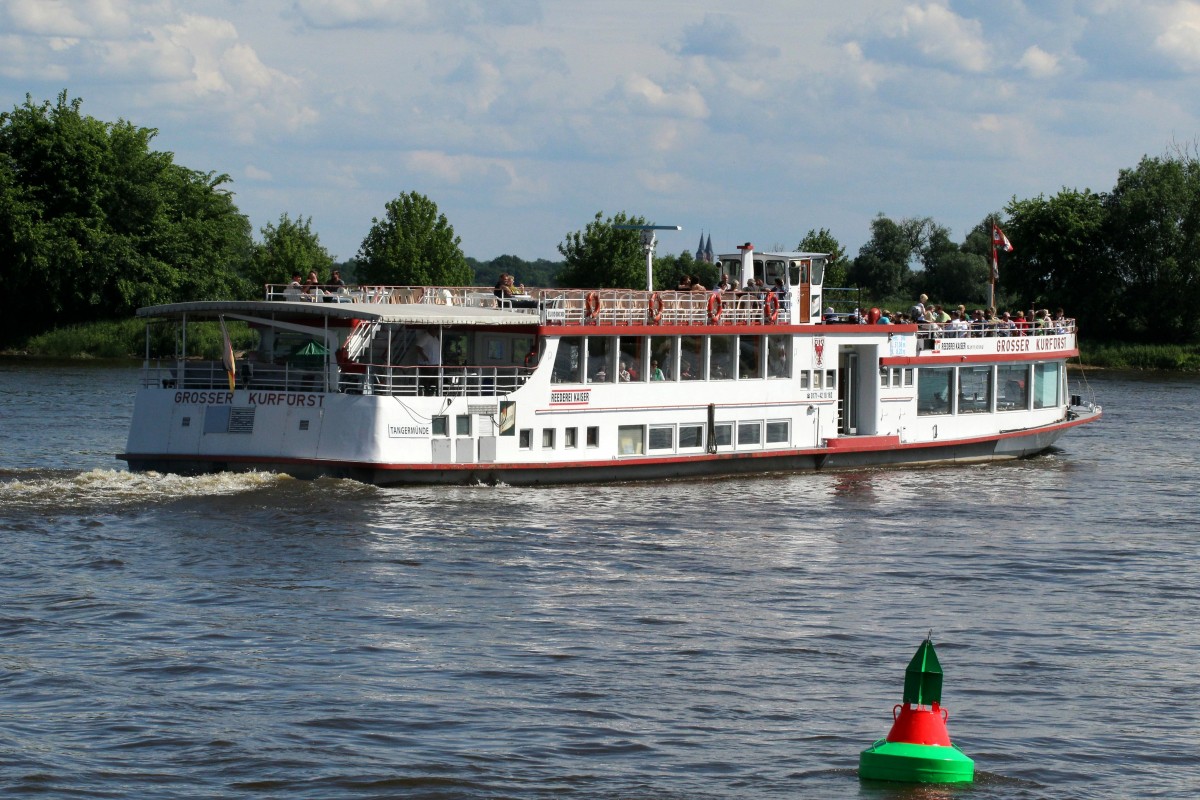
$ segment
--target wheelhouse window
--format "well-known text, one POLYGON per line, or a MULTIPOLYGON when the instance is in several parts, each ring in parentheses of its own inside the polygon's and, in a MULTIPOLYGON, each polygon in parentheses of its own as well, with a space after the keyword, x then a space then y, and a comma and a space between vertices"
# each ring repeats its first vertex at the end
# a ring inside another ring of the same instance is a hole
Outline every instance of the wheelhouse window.
POLYGON ((942 415, 951 413, 951 399, 953 395, 954 368, 931 368, 921 368, 917 376, 918 402, 918 415, 942 415))
POLYGON ((582 337, 562 337, 559 341, 551 377, 552 383, 582 383, 582 372, 581 370, 583 343, 582 337))

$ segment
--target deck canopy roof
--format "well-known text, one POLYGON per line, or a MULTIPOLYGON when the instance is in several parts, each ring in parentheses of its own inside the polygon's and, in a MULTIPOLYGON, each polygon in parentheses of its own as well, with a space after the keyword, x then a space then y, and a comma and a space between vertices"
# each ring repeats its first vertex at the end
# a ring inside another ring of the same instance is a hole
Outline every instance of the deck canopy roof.
POLYGON ((220 316, 248 316, 281 318, 308 324, 320 324, 321 320, 360 320, 409 325, 448 325, 535 326, 539 324, 537 313, 524 313, 515 310, 432 304, 346 303, 329 303, 259 300, 255 301, 197 301, 167 304, 141 308, 136 312, 139 317, 156 318, 201 317, 214 319, 220 316))

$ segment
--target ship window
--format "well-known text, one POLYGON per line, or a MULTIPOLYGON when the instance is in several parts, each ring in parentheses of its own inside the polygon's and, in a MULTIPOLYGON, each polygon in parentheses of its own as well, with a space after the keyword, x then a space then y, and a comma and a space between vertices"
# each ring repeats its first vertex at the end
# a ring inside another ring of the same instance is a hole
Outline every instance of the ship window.
POLYGON ((959 391, 958 398, 958 413, 966 414, 971 413, 987 413, 991 411, 992 366, 977 366, 958 368, 959 391))
POLYGON ((555 445, 555 429, 551 428, 544 428, 542 431, 542 449, 554 449, 555 445))
POLYGON ((767 363, 767 378, 791 378, 791 361, 790 357, 791 345, 791 336, 772 335, 767 337, 768 358, 767 363))
POLYGON ((762 377, 761 354, 762 337, 756 336, 741 336, 739 340, 739 377, 743 379, 757 379, 762 377))
POLYGON ((471 421, 471 415, 456 415, 455 422, 456 436, 470 436, 472 432, 471 421))
POLYGON ((582 383, 580 368, 582 361, 582 337, 563 337, 559 341, 551 377, 552 383, 582 383))
POLYGON ((913 368, 909 367, 902 370, 902 381, 903 387, 910 388, 913 386, 914 380, 914 372, 913 368))
POLYGON ((651 426, 649 429, 649 448, 651 451, 658 450, 672 450, 674 447, 674 428, 671 426, 651 426))
POLYGON ((599 426, 589 426, 586 430, 586 447, 593 448, 599 447, 599 426))
POLYGON ((680 341, 680 368, 679 375, 682 380, 694 380, 703 379, 705 362, 704 351, 704 336, 681 336, 680 341))
POLYGON ((577 448, 578 428, 566 428, 564 431, 564 447, 567 449, 572 449, 577 448))
MULTIPOLYGON (((657 361, 665 380, 672 381, 678 379, 676 351, 676 339, 672 336, 656 336, 650 338, 650 350, 652 359, 657 361)), ((653 379, 653 368, 648 373, 648 378, 653 379)))
POLYGON ((644 443, 645 427, 640 425, 618 426, 618 455, 642 455, 644 451, 644 443))
POLYGON ((890 379, 890 374, 891 370, 885 366, 881 366, 879 370, 880 388, 888 388, 891 386, 890 379))
POLYGON ((726 380, 733 379, 736 370, 735 357, 736 336, 713 336, 710 340, 710 366, 708 376, 713 380, 726 380))
POLYGON ((528 450, 532 448, 532 439, 533 433, 532 429, 520 429, 519 436, 519 448, 521 449, 528 450))
POLYGON ((762 430, 762 422, 754 421, 756 422, 743 422, 738 424, 738 445, 741 446, 761 444, 762 430))
POLYGON ((1056 363, 1040 363, 1034 365, 1034 409, 1054 407, 1060 405, 1060 365, 1056 363))
POLYGON ((918 378, 918 415, 936 415, 947 414, 951 413, 950 400, 952 392, 954 373, 954 368, 924 368, 919 371, 918 378))
POLYGON ((789 442, 790 424, 789 420, 777 420, 773 421, 768 421, 766 425, 766 443, 771 444, 783 443, 785 444, 789 442))
POLYGON ((437 436, 448 436, 448 415, 434 415, 432 418, 432 435, 437 436))
POLYGON ((614 358, 616 350, 613 337, 587 337, 588 368, 587 377, 589 383, 604 383, 613 382, 616 377, 614 358))
POLYGON ((699 425, 688 425, 679 427, 679 449, 703 447, 704 443, 703 434, 703 426, 699 425))
POLYGON ((828 370, 825 374, 825 380, 824 389, 832 389, 836 387, 836 370, 828 370))
POLYGON ((811 371, 805 370, 800 372, 799 377, 800 389, 806 389, 810 387, 811 371))
POLYGON ((717 447, 728 446, 732 445, 732 423, 721 423, 714 426, 714 432, 713 441, 717 447))
POLYGON ((1027 410, 1029 399, 1028 387, 1029 369, 1028 365, 1000 365, 997 369, 997 410, 1027 410))
MULTIPOLYGON (((644 337, 630 337, 626 336, 619 339, 619 359, 624 365, 630 376, 630 380, 635 381, 644 380, 646 371, 643 355, 645 341, 644 337)), ((619 368, 618 375, 622 374, 619 368)))

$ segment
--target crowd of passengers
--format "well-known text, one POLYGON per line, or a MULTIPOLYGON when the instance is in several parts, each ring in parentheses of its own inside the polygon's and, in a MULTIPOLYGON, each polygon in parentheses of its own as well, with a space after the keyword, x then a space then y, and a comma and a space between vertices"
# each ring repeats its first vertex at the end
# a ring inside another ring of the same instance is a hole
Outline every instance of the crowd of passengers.
POLYGON ((916 324, 920 332, 936 338, 1001 337, 1060 334, 1074 330, 1074 320, 1066 317, 1063 308, 1058 308, 1052 314, 1049 309, 1010 312, 979 308, 969 312, 964 304, 946 311, 942 305, 929 304, 927 295, 923 294, 907 312, 894 313, 888 310, 872 309, 868 312, 856 312, 846 316, 836 314, 832 308, 826 309, 824 321, 831 324, 916 324))

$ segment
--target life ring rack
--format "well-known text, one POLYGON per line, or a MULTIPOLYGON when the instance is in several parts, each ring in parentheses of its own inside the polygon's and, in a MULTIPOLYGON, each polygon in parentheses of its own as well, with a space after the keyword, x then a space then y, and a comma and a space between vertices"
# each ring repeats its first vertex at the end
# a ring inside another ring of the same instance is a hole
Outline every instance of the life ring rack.
POLYGON ((778 294, 774 292, 768 292, 764 299, 763 312, 764 310, 764 319, 767 324, 775 324, 778 320, 780 304, 778 294))
POLYGON ((714 293, 709 296, 707 304, 707 313, 710 324, 718 324, 722 314, 722 300, 719 294, 714 293))
POLYGON ((659 293, 655 291, 650 297, 648 306, 650 318, 655 325, 661 324, 664 307, 664 303, 659 293))
POLYGON ((585 318, 588 320, 594 320, 598 317, 600 308, 600 299, 598 291, 591 291, 586 295, 585 302, 585 318))

